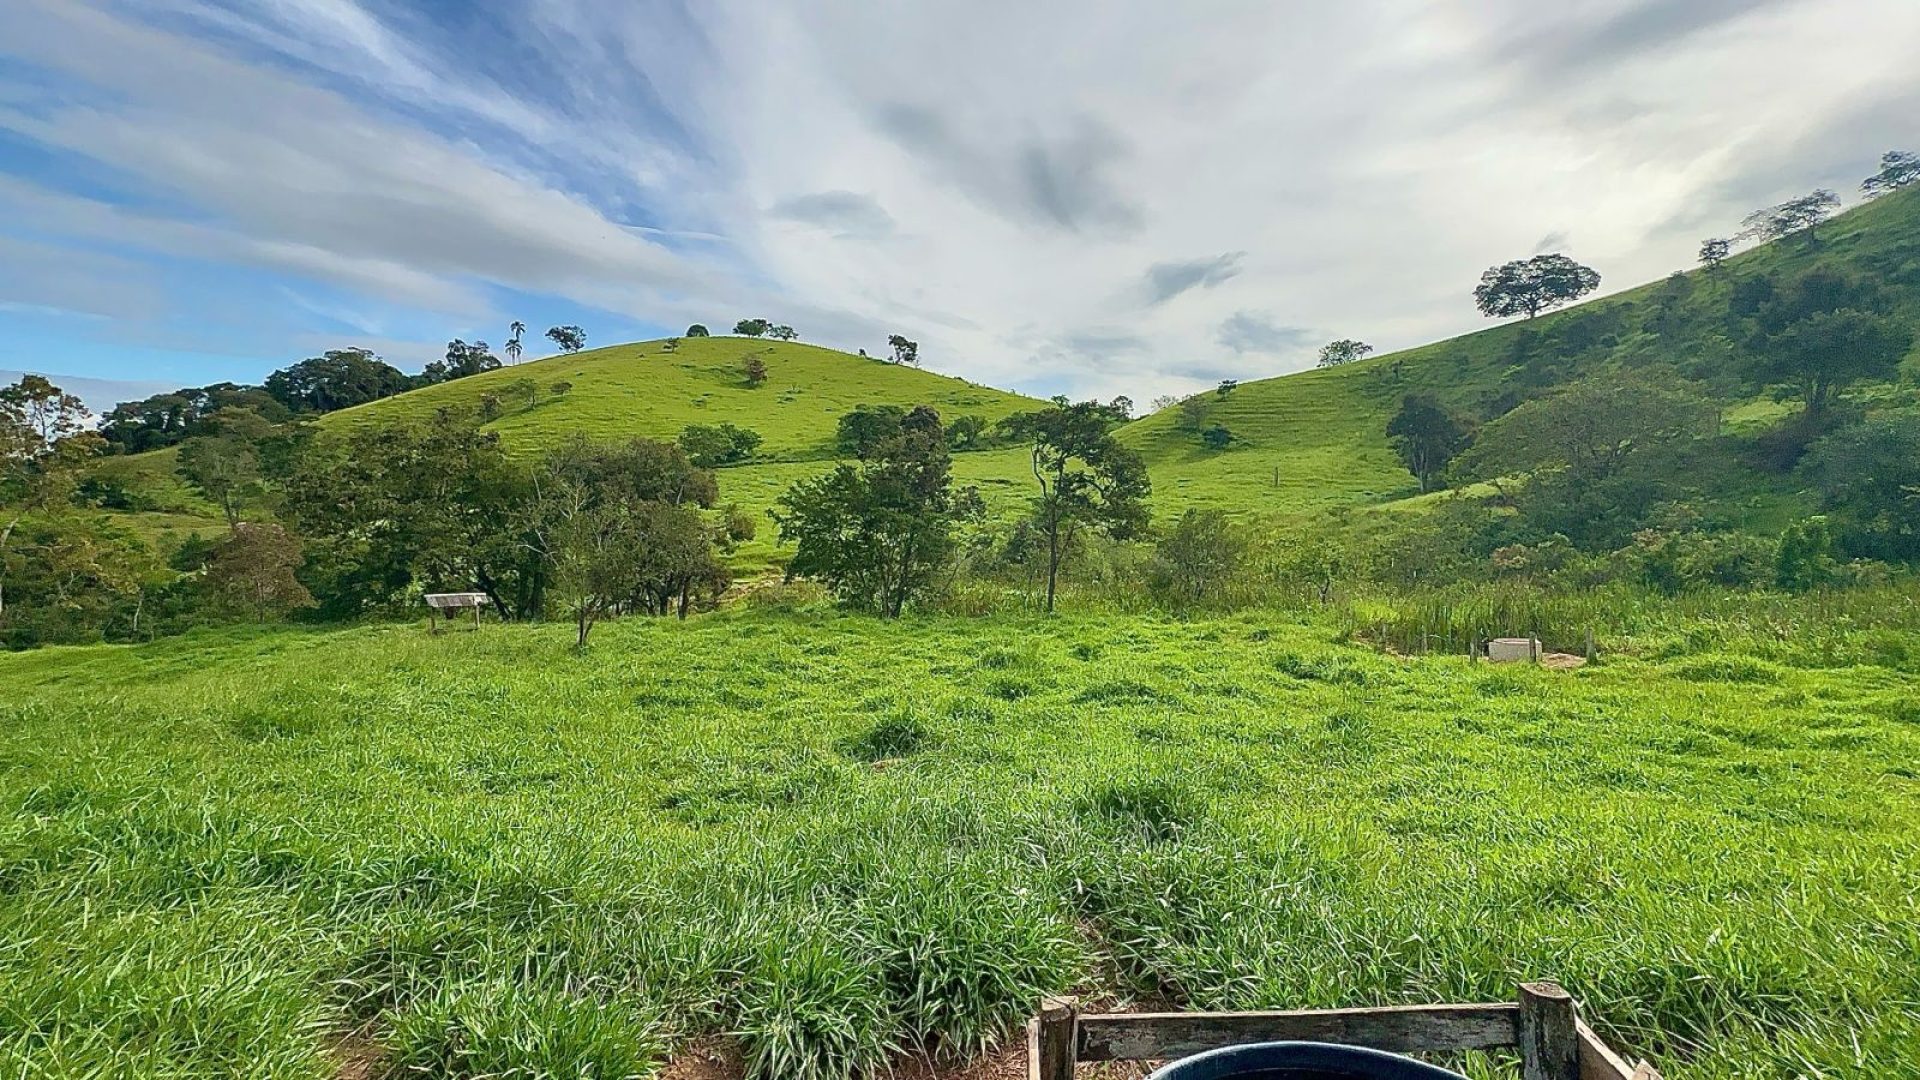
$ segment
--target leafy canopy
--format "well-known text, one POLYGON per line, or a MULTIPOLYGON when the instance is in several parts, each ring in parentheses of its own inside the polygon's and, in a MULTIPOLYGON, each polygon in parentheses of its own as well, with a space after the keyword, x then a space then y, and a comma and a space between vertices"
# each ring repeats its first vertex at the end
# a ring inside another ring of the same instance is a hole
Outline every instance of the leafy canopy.
POLYGON ((1480 311, 1489 317, 1500 318, 1523 314, 1531 319, 1541 313, 1574 301, 1596 290, 1601 280, 1598 273, 1561 254, 1543 254, 1524 260, 1517 260, 1487 270, 1473 294, 1480 311))

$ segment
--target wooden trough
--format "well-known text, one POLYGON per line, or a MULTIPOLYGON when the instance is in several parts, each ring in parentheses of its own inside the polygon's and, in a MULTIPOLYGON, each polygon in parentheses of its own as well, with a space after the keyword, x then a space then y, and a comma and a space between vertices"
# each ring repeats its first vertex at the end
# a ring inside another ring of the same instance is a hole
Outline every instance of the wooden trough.
POLYGON ((1660 1080, 1658 1072, 1644 1060, 1634 1065, 1608 1047, 1580 1017, 1572 997, 1555 982, 1522 983, 1515 1002, 1261 1012, 1097 1014, 1080 1012, 1074 997, 1046 998, 1028 1028, 1028 1080, 1072 1080, 1078 1062, 1167 1061, 1225 1047, 1273 1041, 1309 1041, 1343 1044, 1403 1054, 1438 1053, 1506 1048, 1520 1051, 1524 1080, 1660 1080))
POLYGON ((438 619, 443 616, 451 623, 455 612, 471 609, 473 626, 476 630, 480 624, 481 608, 490 600, 485 592, 460 592, 456 593, 435 593, 425 594, 424 599, 429 609, 429 633, 439 633, 438 619))

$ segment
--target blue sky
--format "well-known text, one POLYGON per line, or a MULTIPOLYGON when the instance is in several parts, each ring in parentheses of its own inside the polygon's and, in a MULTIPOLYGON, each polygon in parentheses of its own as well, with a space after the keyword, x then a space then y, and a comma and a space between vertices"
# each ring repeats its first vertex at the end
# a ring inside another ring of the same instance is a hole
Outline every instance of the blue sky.
POLYGON ((1823 185, 1851 194, 1883 150, 1920 144, 1920 5, 1907 0, 1385 0, 1365 5, 1108 1, 757 4, 576 0, 9 0, 0 6, 0 366, 148 385, 250 379, 326 348, 362 344, 413 370, 457 337, 501 342, 508 322, 580 324, 604 344, 763 314, 827 345, 878 350, 895 330, 919 339, 929 367, 1027 391, 1151 395, 1306 367, 1320 342, 1351 335, 1388 350, 1475 327, 1468 291, 1484 266, 1546 248, 1568 250, 1622 288, 1687 265, 1701 237, 1729 233, 1748 209, 1823 185))

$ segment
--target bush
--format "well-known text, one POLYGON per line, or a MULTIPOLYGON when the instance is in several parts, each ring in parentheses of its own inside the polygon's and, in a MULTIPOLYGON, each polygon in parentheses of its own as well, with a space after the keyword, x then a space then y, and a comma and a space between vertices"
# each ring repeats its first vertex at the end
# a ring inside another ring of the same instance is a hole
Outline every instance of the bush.
POLYGON ((690 425, 683 430, 677 441, 692 463, 702 468, 712 468, 747 460, 762 442, 762 437, 756 432, 727 423, 714 425, 690 425))
POLYGON ((1197 603, 1218 598, 1245 565, 1250 544, 1246 534, 1230 520, 1224 511, 1189 509, 1166 537, 1157 546, 1148 585, 1157 598, 1177 604, 1197 603))

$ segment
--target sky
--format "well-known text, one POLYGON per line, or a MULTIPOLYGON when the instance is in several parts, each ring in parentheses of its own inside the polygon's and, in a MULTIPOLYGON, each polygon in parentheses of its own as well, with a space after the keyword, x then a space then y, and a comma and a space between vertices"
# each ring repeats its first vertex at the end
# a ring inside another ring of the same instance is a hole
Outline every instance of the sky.
POLYGON ((1358 337, 1387 352, 1477 328, 1470 291, 1486 266, 1551 250, 1572 254, 1622 289, 1690 265, 1701 238, 1731 234, 1750 209, 1825 186, 1852 200, 1884 150, 1920 147, 1920 2, 1896 0, 1375 0, 1365 3, 1106 0, 763 3, 740 0, 5 0, 0 5, 0 367, 95 379, 92 394, 247 380, 328 348, 363 345, 414 371, 456 337, 502 343, 508 323, 583 325, 592 345, 637 340, 758 316, 794 326, 806 341, 882 354, 891 332, 917 339, 927 368, 1033 394, 1147 398, 1303 369, 1328 339, 1358 337))

